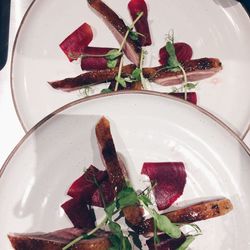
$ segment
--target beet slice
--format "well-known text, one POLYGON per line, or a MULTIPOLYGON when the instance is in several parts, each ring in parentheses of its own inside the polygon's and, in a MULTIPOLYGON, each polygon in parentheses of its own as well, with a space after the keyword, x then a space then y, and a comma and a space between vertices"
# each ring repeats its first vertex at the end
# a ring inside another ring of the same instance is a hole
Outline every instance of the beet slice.
MULTIPOLYGON (((187 92, 187 97, 186 101, 187 101, 196 105, 197 103, 197 96, 196 92, 187 92)), ((179 98, 185 100, 185 93, 181 92, 176 93, 172 92, 174 93, 170 93, 168 94, 179 98)))
POLYGON ((64 209, 64 210, 68 217, 71 221, 74 226, 74 227, 81 228, 86 228, 90 229, 95 228, 95 223, 96 219, 95 217, 94 210, 89 206, 85 203, 77 199, 70 199, 60 206, 64 209))
POLYGON ((144 36, 139 35, 139 44, 142 46, 147 46, 152 44, 150 32, 148 22, 148 13, 147 6, 144 0, 131 0, 128 4, 128 8, 131 16, 133 20, 135 20, 140 12, 144 12, 142 16, 135 25, 135 28, 137 32, 143 35, 144 36))
MULTIPOLYGON (((179 43, 174 43, 174 45, 176 56, 178 61, 182 63, 187 61, 191 60, 193 53, 191 46, 189 44, 182 42, 177 42, 179 43)), ((165 46, 161 48, 159 52, 159 63, 162 65, 166 65, 168 61, 169 55, 167 51, 165 46)))
POLYGON ((95 184, 94 180, 95 178, 98 184, 100 184, 103 180, 107 180, 108 176, 106 171, 101 171, 95 167, 91 165, 86 171, 83 175, 73 182, 68 191, 67 194, 73 198, 77 199, 82 200, 86 203, 90 203, 91 199, 92 196, 97 189, 97 185, 95 184))
POLYGON ((82 54, 84 50, 92 40, 93 38, 93 33, 90 25, 86 23, 84 23, 72 33, 59 45, 68 58, 70 62, 79 58, 81 54, 82 54))
POLYGON ((100 191, 98 188, 92 196, 91 201, 91 205, 99 207, 104 207, 104 205, 101 196, 100 192, 101 191, 104 198, 105 203, 106 205, 110 203, 114 200, 115 196, 115 192, 112 187, 110 182, 108 181, 110 180, 106 180, 101 183, 100 187, 100 191))
POLYGON ((149 250, 175 250, 179 247, 185 242, 186 238, 184 234, 182 234, 180 238, 176 239, 172 238, 165 234, 160 234, 162 235, 158 235, 158 237, 160 241, 160 243, 156 245, 154 243, 154 239, 153 237, 146 241, 147 247, 148 245, 149 250))
POLYGON ((163 210, 167 208, 172 205, 174 201, 175 201, 182 195, 186 181, 186 176, 185 167, 182 162, 148 162, 143 164, 143 167, 141 173, 147 175, 150 179, 152 183, 156 183, 153 191, 155 196, 157 206, 159 210, 163 210))
MULTIPOLYGON (((82 70, 100 70, 107 69, 108 67, 108 60, 105 56, 107 53, 113 50, 115 50, 115 48, 95 47, 91 47, 89 46, 85 48, 83 54, 82 52, 81 66, 82 70), (96 57, 96 55, 101 55, 101 57, 96 57)), ((120 60, 120 58, 119 57, 116 64, 118 67, 120 60)))

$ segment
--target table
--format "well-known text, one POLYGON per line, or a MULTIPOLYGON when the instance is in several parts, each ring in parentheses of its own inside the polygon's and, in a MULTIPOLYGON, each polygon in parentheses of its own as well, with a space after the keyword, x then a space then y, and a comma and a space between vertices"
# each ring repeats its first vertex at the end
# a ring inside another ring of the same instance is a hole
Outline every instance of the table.
MULTIPOLYGON (((32 2, 32 0, 12 0, 11 5, 10 27, 9 42, 9 49, 7 62, 4 68, 0 72, 0 114, 2 118, 0 124, 0 136, 1 140, 0 145, 0 167, 2 165, 12 150, 19 141, 25 134, 25 133, 19 122, 18 118, 16 114, 12 99, 10 84, 10 67, 11 53, 16 33, 18 29, 20 23, 25 13, 29 6, 32 2)), ((246 144, 250 147, 250 130, 244 140, 246 144)))

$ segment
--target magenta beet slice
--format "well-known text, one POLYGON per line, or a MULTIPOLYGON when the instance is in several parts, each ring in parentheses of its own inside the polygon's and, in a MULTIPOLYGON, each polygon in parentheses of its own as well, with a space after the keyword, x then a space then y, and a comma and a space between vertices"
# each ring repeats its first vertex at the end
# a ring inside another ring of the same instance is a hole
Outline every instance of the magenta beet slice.
POLYGON ((108 178, 107 172, 105 171, 101 171, 95 167, 91 165, 86 171, 83 175, 73 182, 68 191, 67 194, 73 198, 77 199, 82 200, 86 203, 90 203, 91 199, 92 196, 97 189, 97 186, 94 181, 95 179, 99 185, 103 180, 104 180, 108 178))
POLYGON ((114 200, 115 196, 115 193, 113 189, 112 188, 111 184, 108 179, 104 181, 103 181, 100 186, 100 189, 97 189, 92 196, 91 203, 91 205, 99 207, 104 207, 104 205, 101 196, 100 192, 101 189, 102 194, 104 198, 105 204, 106 205, 110 203, 114 200))
MULTIPOLYGON (((193 53, 191 46, 186 43, 180 42, 176 43, 174 43, 175 51, 178 61, 182 63, 187 61, 191 60, 193 53)), ((168 61, 169 55, 167 51, 165 46, 161 48, 159 52, 159 58, 160 56, 159 63, 162 65, 166 65, 168 61)))
POLYGON ((172 205, 174 201, 175 201, 182 195, 186 181, 186 174, 184 164, 181 162, 148 162, 143 164, 143 167, 141 173, 147 175, 152 183, 156 183, 153 191, 155 196, 157 206, 159 210, 163 210, 167 208, 172 205))
POLYGON ((84 50, 92 40, 93 38, 93 33, 91 28, 89 24, 85 23, 84 23, 77 29, 72 33, 59 45, 70 61, 72 61, 78 59, 84 50))
POLYGON ((147 247, 148 245, 149 250, 175 250, 179 247, 185 242, 186 238, 184 234, 182 234, 180 238, 176 239, 172 238, 165 234, 160 234, 162 235, 158 235, 159 239, 160 239, 160 243, 156 245, 154 245, 154 239, 153 237, 146 241, 147 247))
MULTIPOLYGON (((108 67, 107 63, 109 62, 105 56, 108 52, 115 49, 115 48, 96 47, 86 47, 83 52, 82 54, 81 65, 82 70, 98 70, 107 69, 108 67), (97 55, 102 55, 102 57, 94 57, 97 55)), ((117 65, 119 65, 119 60, 117 60, 117 65)))
MULTIPOLYGON (((187 97, 186 101, 187 101, 196 105, 197 103, 197 96, 196 92, 187 92, 187 97)), ((185 100, 185 93, 181 92, 177 92, 179 93, 170 93, 168 94, 179 98, 185 100)))
POLYGON ((91 208, 85 203, 77 199, 70 199, 60 206, 64 209, 64 210, 68 217, 71 221, 74 226, 74 227, 81 228, 88 228, 90 229, 95 228, 95 222, 96 218, 95 217, 94 210, 91 208))
POLYGON ((147 6, 144 0, 130 0, 130 1, 128 4, 128 8, 130 12, 130 14, 133 20, 135 20, 140 12, 143 12, 143 15, 138 21, 135 25, 135 28, 137 32, 143 34, 143 36, 139 36, 139 42, 141 46, 147 46, 152 44, 150 32, 147 17, 148 19, 148 13, 147 6))

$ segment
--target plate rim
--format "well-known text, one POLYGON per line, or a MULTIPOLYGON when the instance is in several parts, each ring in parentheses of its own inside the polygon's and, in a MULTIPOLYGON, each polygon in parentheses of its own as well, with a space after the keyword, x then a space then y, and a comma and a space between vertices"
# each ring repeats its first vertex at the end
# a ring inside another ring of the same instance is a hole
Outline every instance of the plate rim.
POLYGON ((123 91, 114 92, 106 94, 99 94, 78 99, 64 105, 46 116, 31 128, 20 140, 16 145, 7 158, 0 169, 0 179, 3 174, 9 163, 15 154, 22 145, 32 134, 34 132, 52 118, 58 114, 66 110, 79 104, 98 99, 102 99, 102 98, 128 94, 129 95, 136 95, 140 94, 141 95, 156 96, 178 102, 186 105, 190 108, 196 110, 200 113, 204 114, 208 119, 212 119, 216 123, 231 136, 235 139, 246 153, 250 156, 250 149, 239 137, 234 131, 223 122, 215 116, 209 112, 202 108, 188 102, 184 100, 162 93, 154 91, 144 90, 136 91, 127 90, 123 91))
MULTIPOLYGON (((79 101, 81 99, 85 99, 89 97, 83 97, 63 105, 63 106, 57 109, 44 117, 35 125, 29 129, 25 126, 24 121, 19 111, 14 92, 14 82, 13 78, 14 64, 14 60, 15 56, 14 56, 19 38, 21 30, 22 31, 24 23, 28 16, 31 10, 35 3, 39 1, 40 0, 32 0, 23 17, 18 28, 17 32, 15 36, 14 43, 12 49, 10 67, 10 84, 12 100, 16 114, 21 125, 21 126, 25 133, 27 133, 31 130, 38 124, 49 116, 53 113, 56 112, 67 105, 76 102, 74 101, 79 101)), ((210 112, 204 109, 185 100, 180 100, 180 98, 174 97, 173 98, 183 102, 191 106, 195 106, 195 108, 203 113, 206 113, 206 115, 215 120, 227 130, 229 130, 231 134, 232 132, 235 138, 236 136, 237 138, 237 142, 238 140, 242 146, 243 143, 243 146, 249 155, 249 148, 243 141, 250 129, 250 124, 248 127, 245 132, 244 130, 241 135, 236 134, 228 125, 210 112)), ((248 16, 248 13, 242 4, 240 3, 243 12, 245 12, 248 16)), ((161 92, 158 92, 150 90, 150 92, 159 93, 161 92)), ((105 95, 105 96, 110 95, 112 94, 110 93, 106 94, 105 95)), ((130 92, 138 92, 136 91, 130 90, 130 92)), ((97 95, 92 95, 94 96, 98 96, 99 94, 95 94, 97 95)), ((0 170, 0 178, 1 176, 1 168, 0 170)), ((146 90, 142 90, 146 92, 148 91, 146 90)), ((166 95, 168 94, 163 94, 166 95)))

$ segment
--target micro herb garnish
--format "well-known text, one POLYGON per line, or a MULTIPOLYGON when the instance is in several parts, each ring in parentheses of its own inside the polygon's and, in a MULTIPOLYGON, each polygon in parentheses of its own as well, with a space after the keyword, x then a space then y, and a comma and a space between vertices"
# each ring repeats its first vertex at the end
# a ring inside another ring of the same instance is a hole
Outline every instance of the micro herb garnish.
POLYGON ((165 47, 169 55, 167 67, 165 67, 171 71, 175 72, 182 71, 183 77, 183 82, 182 86, 184 90, 185 96, 185 100, 187 100, 187 93, 186 89, 184 89, 185 84, 187 84, 187 76, 185 71, 181 64, 177 59, 174 46, 173 39, 168 41, 167 42, 165 47))
POLYGON ((197 87, 198 83, 193 83, 189 82, 185 84, 185 85, 178 88, 177 87, 173 87, 171 92, 169 93, 178 93, 183 91, 183 88, 187 90, 185 91, 189 91, 195 89, 197 87))
POLYGON ((134 31, 131 29, 129 31, 129 37, 134 41, 138 41, 139 37, 139 33, 134 31))
POLYGON ((139 198, 140 202, 143 207, 152 217, 153 218, 157 228, 158 229, 168 235, 173 238, 179 238, 181 235, 181 231, 178 226, 170 221, 167 217, 156 212, 157 211, 153 208, 150 208, 150 204, 144 203, 144 200, 139 198))
POLYGON ((88 86, 85 86, 80 89, 79 90, 80 95, 90 96, 88 95, 90 95, 90 91, 92 90, 91 86, 87 85, 88 86))
POLYGON ((193 241, 194 241, 195 237, 196 236, 190 236, 192 235, 188 236, 187 235, 185 242, 178 248, 176 249, 179 250, 186 250, 193 241))
MULTIPOLYGON (((142 17, 143 13, 144 12, 140 12, 140 13, 130 26, 128 28, 126 32, 122 42, 118 51, 118 53, 122 53, 123 48, 127 39, 129 35, 129 34, 134 27, 137 21, 142 17)), ((125 89, 126 87, 126 80, 122 77, 121 76, 122 67, 123 63, 122 56, 120 62, 117 76, 115 78, 116 82, 115 89, 116 92, 118 89, 118 85, 121 84, 125 89)))
POLYGON ((142 84, 143 89, 147 89, 146 85, 146 81, 143 74, 143 65, 146 53, 146 51, 142 49, 140 59, 140 68, 139 66, 140 72, 140 80, 142 84))
POLYGON ((190 224, 179 224, 180 227, 185 226, 191 227, 194 231, 193 233, 191 232, 190 232, 186 234, 185 233, 186 238, 185 242, 176 250, 186 250, 189 246, 195 239, 195 237, 196 237, 202 234, 202 232, 198 225, 192 223, 190 224))
POLYGON ((112 92, 112 90, 108 88, 105 88, 101 90, 102 95, 103 94, 110 93, 112 92))
MULTIPOLYGON (((154 241, 157 245, 160 241, 157 233, 159 229, 161 231, 173 238, 178 238, 181 236, 181 232, 180 227, 184 226, 184 224, 174 224, 164 215, 159 214, 152 206, 152 202, 149 197, 152 187, 149 187, 139 194, 138 195, 131 185, 128 182, 123 189, 118 193, 114 201, 104 207, 105 215, 99 224, 92 230, 89 233, 81 235, 67 244, 62 250, 66 250, 70 248, 81 240, 90 238, 95 237, 94 233, 104 226, 108 226, 112 234, 109 239, 112 245, 108 250, 131 250, 132 247, 128 237, 132 238, 134 244, 141 250, 142 246, 139 237, 139 235, 135 232, 129 230, 128 235, 124 235, 120 225, 118 224, 116 219, 113 219, 114 215, 118 214, 122 214, 122 209, 126 207, 136 205, 140 205, 152 216, 154 224, 154 241)), ((196 234, 186 234, 186 240, 183 244, 178 250, 184 250, 194 239, 194 237, 201 234, 201 232, 198 226, 194 224, 188 225, 195 230, 196 234)), ((94 181, 100 189, 101 187, 95 180, 94 181)))
POLYGON ((123 40, 120 46, 119 51, 120 52, 121 52, 123 48, 129 34, 134 27, 135 25, 142 16, 143 14, 143 12, 140 12, 137 17, 128 28, 126 32, 123 40))
POLYGON ((183 75, 183 80, 182 87, 180 88, 174 88, 172 92, 175 92, 184 91, 185 99, 186 101, 187 99, 187 92, 192 89, 194 89, 197 85, 198 83, 187 82, 187 75, 185 70, 182 65, 178 60, 176 54, 174 44, 174 33, 172 29, 167 36, 167 40, 165 48, 169 55, 167 65, 165 68, 171 71, 176 72, 181 71, 183 75))
POLYGON ((115 68, 117 64, 118 58, 122 56, 123 54, 120 50, 116 49, 112 49, 114 50, 110 50, 105 56, 106 59, 108 60, 107 63, 108 68, 115 68))
POLYGON ((132 31, 134 30, 128 27, 129 31, 129 35, 130 39, 137 42, 139 40, 139 36, 144 37, 145 37, 145 35, 141 33, 134 31, 132 31))
POLYGON ((103 58, 103 57, 107 59, 107 64, 108 68, 115 68, 117 64, 118 58, 122 56, 124 54, 118 49, 113 49, 104 54, 99 54, 101 55, 95 54, 79 54, 81 55, 74 53, 69 52, 69 57, 74 60, 78 59, 79 58, 90 58, 88 57, 95 58, 103 58))
POLYGON ((96 228, 95 228, 86 234, 83 234, 76 238, 70 242, 65 246, 62 249, 62 250, 66 250, 70 248, 74 245, 80 241, 84 239, 89 239, 89 237, 94 237, 94 235, 92 235, 106 224, 108 218, 107 217, 106 215, 103 220, 102 219, 101 223, 96 226, 96 228))
POLYGON ((121 85, 126 87, 126 83, 124 78, 121 77, 121 73, 123 64, 123 58, 121 58, 120 62, 117 76, 115 78, 116 82, 115 87, 115 91, 119 90, 118 89, 119 84, 121 84, 121 85))

